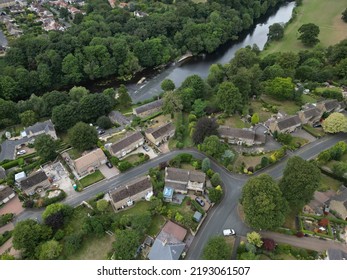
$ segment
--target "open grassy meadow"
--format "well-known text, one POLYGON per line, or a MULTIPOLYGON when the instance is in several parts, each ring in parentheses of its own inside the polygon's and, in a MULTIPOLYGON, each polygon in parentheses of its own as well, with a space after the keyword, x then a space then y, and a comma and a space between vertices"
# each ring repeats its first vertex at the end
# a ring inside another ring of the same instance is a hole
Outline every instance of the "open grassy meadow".
POLYGON ((313 23, 319 26, 320 30, 319 38, 320 42, 319 44, 325 47, 336 44, 342 40, 347 38, 347 24, 341 19, 341 15, 347 6, 347 0, 330 1, 322 0, 303 0, 303 4, 296 9, 297 13, 297 17, 286 27, 284 38, 278 42, 272 42, 262 54, 265 55, 275 52, 279 52, 292 51, 296 52, 306 48, 297 38, 299 35, 298 30, 302 24, 313 23))

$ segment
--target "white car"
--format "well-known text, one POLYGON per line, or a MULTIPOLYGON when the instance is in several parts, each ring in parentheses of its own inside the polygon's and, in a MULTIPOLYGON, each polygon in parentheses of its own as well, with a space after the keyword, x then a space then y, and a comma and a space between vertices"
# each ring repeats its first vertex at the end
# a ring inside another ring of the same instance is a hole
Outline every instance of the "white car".
POLYGON ((17 155, 22 155, 26 154, 26 151, 25 150, 21 150, 17 152, 17 155))
POLYGON ((223 231, 223 235, 226 236, 231 236, 236 235, 235 230, 231 229, 224 229, 223 231))

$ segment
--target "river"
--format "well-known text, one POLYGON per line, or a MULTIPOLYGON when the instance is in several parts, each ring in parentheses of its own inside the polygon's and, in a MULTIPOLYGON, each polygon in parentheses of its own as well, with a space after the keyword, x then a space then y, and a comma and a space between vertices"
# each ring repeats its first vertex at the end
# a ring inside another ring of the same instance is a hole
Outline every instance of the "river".
POLYGON ((207 78, 210 66, 217 63, 225 64, 231 60, 237 50, 246 46, 255 44, 262 50, 267 40, 267 35, 269 26, 275 23, 285 23, 289 21, 296 2, 290 2, 282 5, 275 11, 267 17, 260 21, 255 27, 239 38, 238 42, 230 42, 220 47, 217 51, 212 54, 208 54, 203 56, 199 56, 188 59, 182 63, 178 64, 173 63, 173 64, 158 74, 146 76, 147 80, 142 85, 138 85, 135 83, 127 85, 130 94, 134 103, 148 99, 162 92, 160 85, 164 79, 171 79, 178 88, 181 84, 188 76, 196 74, 204 78, 207 78))
POLYGON ((2 30, 0 30, 0 46, 2 46, 6 47, 8 44, 7 38, 5 36, 2 30))

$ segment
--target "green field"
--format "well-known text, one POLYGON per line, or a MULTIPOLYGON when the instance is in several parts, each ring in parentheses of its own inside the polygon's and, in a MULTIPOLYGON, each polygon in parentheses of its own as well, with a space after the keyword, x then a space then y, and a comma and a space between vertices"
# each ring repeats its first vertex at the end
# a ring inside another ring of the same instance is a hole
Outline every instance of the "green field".
POLYGON ((278 42, 272 42, 268 48, 262 53, 265 55, 275 52, 295 51, 296 52, 305 48, 297 38, 299 35, 298 30, 302 24, 313 23, 319 26, 320 30, 319 38, 320 42, 319 44, 325 47, 336 44, 347 37, 347 23, 342 22, 341 16, 342 12, 347 8, 347 0, 332 1, 320 0, 304 0, 302 6, 297 8, 297 16, 295 20, 286 27, 284 38, 278 42))

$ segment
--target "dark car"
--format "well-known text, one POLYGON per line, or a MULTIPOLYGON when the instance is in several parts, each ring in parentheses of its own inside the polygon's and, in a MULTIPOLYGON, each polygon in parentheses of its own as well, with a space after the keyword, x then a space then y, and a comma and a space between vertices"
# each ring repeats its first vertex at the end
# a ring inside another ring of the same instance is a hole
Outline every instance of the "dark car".
POLYGON ((101 135, 105 133, 105 130, 98 130, 98 134, 101 135))
POLYGON ((205 202, 199 197, 196 197, 195 200, 201 207, 204 207, 205 206, 205 202))
POLYGON ((113 166, 110 162, 106 162, 107 167, 112 168, 113 166))

